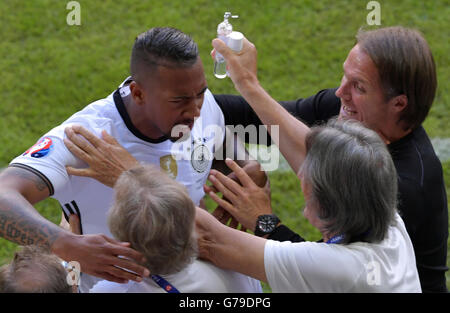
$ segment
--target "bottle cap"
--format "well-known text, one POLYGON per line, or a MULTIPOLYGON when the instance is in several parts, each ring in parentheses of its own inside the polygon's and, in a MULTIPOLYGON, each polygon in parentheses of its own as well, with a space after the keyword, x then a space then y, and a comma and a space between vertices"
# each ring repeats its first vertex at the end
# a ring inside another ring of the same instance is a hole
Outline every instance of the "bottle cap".
POLYGON ((227 44, 229 48, 236 52, 240 52, 242 50, 243 46, 243 41, 244 35, 240 32, 234 31, 228 36, 228 40, 227 44))

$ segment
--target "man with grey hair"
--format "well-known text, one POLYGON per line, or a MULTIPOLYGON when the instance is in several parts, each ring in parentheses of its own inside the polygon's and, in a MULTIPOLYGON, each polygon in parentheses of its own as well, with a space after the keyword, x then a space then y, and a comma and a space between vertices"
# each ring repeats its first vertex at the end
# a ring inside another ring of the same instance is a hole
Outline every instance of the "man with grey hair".
POLYGON ((68 273, 63 266, 60 259, 45 248, 34 245, 25 246, 15 253, 13 260, 0 268, 0 293, 70 293, 74 290, 67 280, 68 273))
POLYGON ((247 276, 218 268, 208 262, 196 260, 197 250, 196 236, 194 227, 195 213, 195 206, 184 186, 170 178, 166 173, 151 165, 139 165, 122 173, 115 185, 114 203, 109 212, 108 221, 111 232, 117 240, 129 242, 132 248, 142 253, 146 259, 144 266, 153 274, 139 283, 133 282, 122 284, 106 281, 100 281, 89 292, 189 292, 193 293, 206 292, 261 292, 261 287, 259 282, 247 276))
MULTIPOLYGON (((311 128, 306 134, 305 142, 298 155, 300 168, 298 173, 306 204, 303 214, 313 226, 319 230, 323 237, 323 242, 310 242, 294 243, 269 240, 233 229, 222 224, 205 211, 197 210, 197 227, 200 256, 223 268, 234 270, 268 282, 273 292, 420 292, 421 288, 415 261, 413 247, 402 220, 396 211, 397 197, 397 177, 392 159, 384 143, 376 133, 362 126, 356 121, 333 121, 324 126, 311 128)), ((228 160, 227 164, 235 173, 244 187, 219 173, 213 172, 212 183, 231 201, 237 204, 238 208, 212 193, 213 198, 249 229, 257 228, 255 221, 247 218, 239 208, 245 205, 250 211, 259 210, 261 206, 270 207, 270 201, 264 191, 255 185, 235 162, 228 160)), ((297 130, 302 137, 305 132, 300 121, 297 130)))
MULTIPOLYGON (((322 90, 312 97, 280 103, 287 111, 310 126, 337 116, 342 119, 355 119, 378 133, 388 146, 398 174, 399 194, 398 208, 414 246, 417 266, 423 292, 446 292, 448 221, 447 197, 441 164, 422 125, 432 105, 435 96, 437 84, 436 69, 432 53, 429 46, 421 33, 413 29, 397 26, 365 31, 361 30, 357 33, 355 46, 350 51, 343 65, 343 76, 339 88, 322 90)), ((240 90, 244 97, 224 95, 216 96, 218 101, 235 113, 235 122, 244 125, 266 123, 275 123, 273 118, 264 119, 260 114, 256 115, 256 106, 250 107, 246 96, 242 92, 249 92, 246 84, 240 90)), ((284 225, 280 223, 262 234, 270 239, 282 241, 303 241, 304 239, 284 225)), ((255 222, 259 215, 273 213, 260 210, 253 212, 247 212, 255 222)), ((256 67, 256 56, 247 54, 247 63, 253 62, 252 67, 256 67)), ((216 40, 216 48, 222 49, 216 40)), ((228 53, 229 56, 233 59, 233 54, 228 53)), ((235 84, 243 85, 236 80, 235 84)))

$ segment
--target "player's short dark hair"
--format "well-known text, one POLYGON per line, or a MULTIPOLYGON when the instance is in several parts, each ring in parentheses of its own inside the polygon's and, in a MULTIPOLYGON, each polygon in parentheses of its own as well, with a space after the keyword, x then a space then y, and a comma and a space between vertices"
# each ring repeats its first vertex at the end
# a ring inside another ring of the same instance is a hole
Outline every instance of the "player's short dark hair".
POLYGON ((132 49, 130 64, 130 71, 133 79, 138 81, 153 71, 157 66, 180 67, 187 67, 191 66, 197 61, 198 55, 198 47, 191 37, 177 29, 169 27, 155 27, 139 35, 136 39, 132 49))

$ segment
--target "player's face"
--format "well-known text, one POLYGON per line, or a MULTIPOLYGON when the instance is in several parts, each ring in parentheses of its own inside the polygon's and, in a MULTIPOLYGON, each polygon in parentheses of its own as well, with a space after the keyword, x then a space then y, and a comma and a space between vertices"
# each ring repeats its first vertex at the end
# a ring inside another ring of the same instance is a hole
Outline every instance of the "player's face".
POLYGON ((341 106, 339 118, 348 118, 355 119, 363 123, 367 127, 383 135, 383 127, 385 124, 388 113, 388 104, 385 99, 384 93, 380 82, 378 70, 369 55, 362 50, 357 44, 350 52, 343 65, 344 74, 340 86, 336 92, 336 96, 341 99, 341 106))
MULTIPOLYGON (((171 67, 159 66, 156 73, 151 76, 145 90, 144 103, 145 107, 143 111, 146 116, 146 119, 160 136, 166 136, 170 138, 178 138, 182 135, 178 133, 172 133, 172 129, 177 125, 181 125, 183 130, 191 130, 194 124, 194 120, 199 117, 207 87, 203 66, 199 57, 197 61, 194 65, 187 67, 171 67)), ((175 128, 180 130, 180 127, 175 128)))

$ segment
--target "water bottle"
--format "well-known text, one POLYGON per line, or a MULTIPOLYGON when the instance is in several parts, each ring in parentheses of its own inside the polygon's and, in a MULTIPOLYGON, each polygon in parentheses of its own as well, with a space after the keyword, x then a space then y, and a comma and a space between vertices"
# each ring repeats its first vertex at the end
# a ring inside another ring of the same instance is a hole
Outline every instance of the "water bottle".
MULTIPOLYGON (((232 16, 230 12, 225 12, 224 17, 224 21, 219 24, 217 28, 217 37, 223 41, 227 44, 228 42, 228 36, 232 33, 233 29, 231 24, 229 22, 229 18, 238 18, 237 14, 232 16)), ((222 79, 227 76, 226 67, 226 62, 222 55, 216 51, 215 55, 214 70, 214 74, 217 78, 222 79)))

